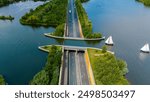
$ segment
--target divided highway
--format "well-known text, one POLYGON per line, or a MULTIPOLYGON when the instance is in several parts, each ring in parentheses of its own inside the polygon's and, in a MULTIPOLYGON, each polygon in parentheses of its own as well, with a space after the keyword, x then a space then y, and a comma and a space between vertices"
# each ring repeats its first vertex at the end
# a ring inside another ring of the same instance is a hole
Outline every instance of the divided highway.
MULTIPOLYGON (((64 85, 89 85, 89 79, 88 75, 87 68, 84 55, 84 50, 78 49, 64 48, 63 61, 62 74, 61 78, 62 76, 61 84, 64 85)), ((69 0, 68 4, 67 19, 66 26, 67 24, 66 30, 67 28, 66 32, 67 31, 65 35, 65 36, 69 37, 73 37, 80 38, 79 24, 78 19, 77 13, 74 0, 69 0)))

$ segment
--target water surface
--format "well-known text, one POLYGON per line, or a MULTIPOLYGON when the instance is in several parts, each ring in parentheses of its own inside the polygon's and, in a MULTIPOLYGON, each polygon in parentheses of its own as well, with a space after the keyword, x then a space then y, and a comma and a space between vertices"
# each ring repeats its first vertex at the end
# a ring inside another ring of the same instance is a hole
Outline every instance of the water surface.
POLYGON ((1 21, 0 19, 0 74, 4 75, 5 78, 8 84, 27 84, 31 80, 35 73, 42 69, 46 61, 47 54, 38 50, 38 46, 44 45, 47 44, 57 44, 57 42, 53 39, 48 38, 43 35, 43 33, 50 32, 54 31, 54 28, 45 28, 43 27, 35 28, 28 26, 24 26, 19 23, 19 18, 22 16, 32 8, 34 9, 35 8, 39 5, 43 4, 43 2, 39 2, 27 1, 25 2, 21 2, 13 4, 11 4, 8 6, 0 8, 0 15, 11 15, 15 17, 15 20, 11 21, 1 21))
MULTIPOLYGON (((93 32, 101 32, 104 36, 108 37, 108 36, 112 35, 115 45, 109 49, 115 52, 116 56, 123 59, 127 61, 129 70, 127 77, 131 84, 150 84, 150 54, 144 54, 139 51, 142 46, 146 43, 150 43, 150 19, 149 21, 150 15, 150 8, 143 6, 143 4, 139 3, 134 0, 90 0, 90 2, 83 4, 93 24, 93 32)), ((11 15, 16 18, 12 22, 8 21, 0 21, 0 74, 4 75, 5 78, 8 84, 27 84, 37 72, 41 70, 44 65, 46 61, 47 54, 38 50, 38 46, 50 44, 61 44, 61 42, 45 37, 42 33, 53 32, 55 28, 46 28, 42 27, 36 28, 28 26, 24 26, 19 23, 19 18, 22 16, 32 8, 34 8, 44 3, 42 2, 25 1, 27 2, 21 2, 4 7, 0 8, 0 15, 11 15)), ((99 48, 104 45, 104 41, 98 42, 93 42, 77 41, 67 40, 63 43, 66 45, 81 46, 97 47, 99 48)))
POLYGON ((127 61, 129 70, 129 72, 127 75, 128 80, 133 84, 150 84, 150 54, 146 54, 140 53, 140 49, 145 43, 149 43, 150 44, 150 16, 150 8, 146 7, 141 3, 137 2, 134 0, 90 0, 90 2, 84 4, 84 6, 89 16, 93 23, 93 30, 96 32, 101 32, 107 37, 111 35, 112 35, 115 44, 112 48, 112 49, 118 57, 123 59, 127 61))

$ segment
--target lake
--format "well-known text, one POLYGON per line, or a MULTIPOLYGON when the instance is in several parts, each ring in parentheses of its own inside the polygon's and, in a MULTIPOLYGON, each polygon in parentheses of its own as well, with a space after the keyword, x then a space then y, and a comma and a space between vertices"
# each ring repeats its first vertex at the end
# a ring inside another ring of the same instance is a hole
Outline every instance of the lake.
POLYGON ((40 71, 45 64, 47 56, 47 53, 42 52, 38 50, 38 46, 50 44, 57 44, 56 40, 45 37, 43 34, 47 32, 51 32, 55 30, 52 28, 47 28, 41 27, 37 28, 26 26, 21 25, 19 22, 20 17, 22 16, 32 8, 34 9, 35 8, 39 5, 43 4, 43 2, 39 2, 27 1, 25 2, 21 2, 9 5, 9 6, 4 7, 0 8, 0 15, 11 15, 15 17, 15 18, 12 22, 10 21, 1 21, 0 19, 0 74, 4 75, 5 78, 8 84, 28 84, 28 83, 37 72, 40 71))
MULTIPOLYGON (((126 76, 131 84, 150 84, 150 54, 146 54, 140 53, 140 48, 146 43, 150 43, 150 19, 149 21, 150 15, 150 8, 146 7, 141 3, 137 2, 133 0, 91 0, 83 5, 88 14, 89 17, 93 24, 93 32, 100 32, 106 37, 112 35, 114 42, 115 43, 113 47, 109 47, 109 50, 114 51, 116 56, 123 59, 127 61, 129 72, 126 76)), ((8 84, 17 84, 21 85, 24 84, 28 84, 32 77, 44 67, 46 60, 48 54, 38 50, 38 46, 46 45, 51 44, 62 44, 54 39, 48 38, 43 35, 45 33, 52 32, 56 29, 49 27, 50 28, 38 27, 38 28, 27 26, 21 25, 19 22, 20 17, 22 16, 32 8, 33 9, 45 2, 39 2, 27 1, 25 2, 20 2, 16 3, 0 8, 0 15, 11 15, 16 18, 12 22, 8 21, 0 21, 0 74, 4 75, 5 78, 8 84)), ((89 42, 81 41, 65 40, 64 45, 80 46, 97 47, 101 48, 104 44, 104 41, 98 42, 89 42)))
POLYGON ((99 32, 103 33, 103 35, 107 37, 111 35, 112 35, 115 45, 111 48, 110 49, 115 52, 116 56, 123 59, 127 61, 129 72, 127 75, 127 77, 131 84, 150 84, 150 54, 148 54, 140 53, 140 49, 145 43, 149 43, 150 45, 150 19, 149 21, 150 15, 150 9, 149 7, 145 7, 142 3, 137 2, 134 0, 90 0, 90 2, 84 4, 84 8, 86 9, 87 13, 93 24, 93 29, 95 32, 99 32))

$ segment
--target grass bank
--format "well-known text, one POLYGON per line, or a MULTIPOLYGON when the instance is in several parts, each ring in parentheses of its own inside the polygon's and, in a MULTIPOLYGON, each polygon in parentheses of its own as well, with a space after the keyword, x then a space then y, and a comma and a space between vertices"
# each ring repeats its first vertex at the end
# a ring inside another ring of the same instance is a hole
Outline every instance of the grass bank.
POLYGON ((61 60, 62 52, 61 47, 51 46, 44 46, 43 48, 47 50, 49 50, 49 54, 47 58, 47 61, 44 68, 34 76, 32 80, 31 80, 29 84, 34 85, 57 85, 59 81, 59 76, 60 70, 61 60))
POLYGON ((141 2, 146 6, 150 6, 150 0, 137 0, 135 1, 141 2))
POLYGON ((82 29, 83 34, 85 38, 101 38, 102 36, 102 34, 98 33, 93 33, 92 23, 88 18, 88 16, 85 10, 82 5, 83 2, 86 2, 90 0, 76 0, 76 6, 78 14, 82 29))
POLYGON ((6 83, 4 78, 1 74, 0 76, 0 85, 5 85, 6 83))
POLYGON ((99 85, 128 85, 129 83, 125 77, 124 76, 128 71, 126 62, 120 59, 117 59, 113 54, 106 52, 100 51, 102 50, 88 49, 88 52, 90 60, 94 75, 96 84, 99 85))
POLYGON ((9 15, 10 16, 0 16, 0 20, 14 20, 14 17, 13 17, 9 15))
POLYGON ((66 16, 67 8, 68 0, 53 0, 49 1, 49 2, 39 6, 34 10, 32 8, 29 13, 26 13, 22 18, 21 16, 20 23, 25 25, 40 26, 44 26, 49 27, 47 26, 55 27, 56 29, 56 31, 52 34, 58 36, 63 36, 64 30, 64 24, 66 20, 66 16))

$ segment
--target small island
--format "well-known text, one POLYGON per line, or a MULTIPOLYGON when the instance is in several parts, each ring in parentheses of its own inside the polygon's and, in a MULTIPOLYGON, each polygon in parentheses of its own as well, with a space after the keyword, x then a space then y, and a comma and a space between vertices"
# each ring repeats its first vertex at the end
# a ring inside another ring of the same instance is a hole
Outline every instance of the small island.
POLYGON ((10 21, 14 20, 14 17, 13 17, 9 15, 10 16, 0 16, 0 20, 12 20, 10 21))
POLYGON ((5 85, 6 83, 4 78, 1 74, 0 76, 0 85, 5 85))
POLYGON ((52 33, 52 35, 57 36, 61 36, 61 38, 64 34, 64 27, 66 19, 66 15, 67 9, 68 0, 54 0, 50 1, 42 5, 38 6, 35 10, 31 9, 30 12, 26 13, 25 15, 21 17, 20 22, 20 23, 24 25, 39 26, 52 27, 56 28, 55 32, 52 33))
POLYGON ((146 6, 150 6, 150 0, 137 0, 135 1, 141 2, 146 6))
POLYGON ((0 0, 0 7, 5 6, 12 3, 19 1, 21 0, 0 0))
MULTIPOLYGON (((29 13, 27 13, 23 16, 21 17, 20 22, 20 23, 24 25, 39 26, 49 26, 54 27, 56 28, 55 32, 51 33, 54 37, 55 36, 63 37, 64 33, 64 28, 66 20, 66 16, 68 1, 66 0, 53 0, 43 5, 37 7, 35 10, 31 9, 29 13), (60 6, 57 6, 58 5, 60 6)), ((77 11, 83 34, 84 38, 102 38, 102 34, 100 33, 93 33, 92 29, 92 23, 88 18, 88 16, 85 10, 82 5, 83 2, 86 2, 90 0, 76 0, 75 4, 76 4, 77 11)))
MULTIPOLYGON (((24 0, 0 0, 0 7, 6 6, 13 3, 21 1, 26 1, 24 0)), ((45 0, 33 0, 34 2, 41 1, 47 1, 45 0)))

